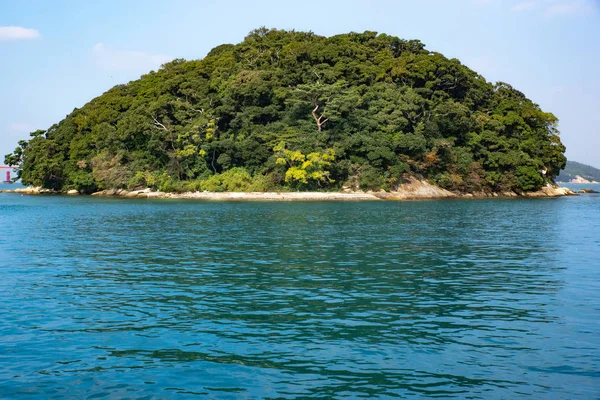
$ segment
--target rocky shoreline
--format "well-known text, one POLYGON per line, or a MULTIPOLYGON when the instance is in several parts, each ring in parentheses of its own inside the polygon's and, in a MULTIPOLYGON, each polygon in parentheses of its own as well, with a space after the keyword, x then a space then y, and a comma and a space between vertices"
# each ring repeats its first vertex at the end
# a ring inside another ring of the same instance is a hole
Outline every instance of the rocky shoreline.
MULTIPOLYGON (((116 189, 103 190, 92 194, 92 196, 107 197, 134 198, 184 199, 227 201, 367 201, 390 200, 419 200, 452 199, 510 198, 519 198, 556 197, 578 195, 569 189, 556 186, 546 186, 535 192, 516 193, 512 191, 502 192, 489 192, 455 193, 441 188, 422 180, 412 179, 400 185, 395 191, 388 192, 382 191, 356 191, 346 188, 339 192, 202 192, 170 193, 152 190, 148 188, 136 190, 116 189)), ((57 192, 52 190, 36 187, 27 187, 2 191, 30 195, 43 194, 56 194, 79 195, 78 191, 57 192)))

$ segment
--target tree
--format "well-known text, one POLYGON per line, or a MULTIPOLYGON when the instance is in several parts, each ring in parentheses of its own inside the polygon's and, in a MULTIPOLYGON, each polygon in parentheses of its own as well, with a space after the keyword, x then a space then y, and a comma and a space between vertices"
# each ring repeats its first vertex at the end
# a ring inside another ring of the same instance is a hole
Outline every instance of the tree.
POLYGON ((277 157, 276 163, 287 167, 285 174, 285 182, 290 184, 307 185, 311 183, 316 183, 317 185, 333 183, 335 181, 330 178, 330 173, 328 169, 335 158, 335 151, 332 149, 328 149, 324 152, 315 152, 305 155, 298 151, 289 150, 285 148, 285 143, 282 142, 273 149, 277 157))

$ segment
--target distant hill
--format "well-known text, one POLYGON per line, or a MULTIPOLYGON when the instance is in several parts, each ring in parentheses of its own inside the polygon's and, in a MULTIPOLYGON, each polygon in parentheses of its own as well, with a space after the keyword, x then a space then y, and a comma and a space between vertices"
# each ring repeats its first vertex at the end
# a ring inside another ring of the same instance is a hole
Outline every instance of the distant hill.
POLYGON ((565 169, 559 175, 556 180, 559 182, 568 182, 576 178, 577 175, 587 180, 594 181, 600 181, 600 169, 584 164, 573 161, 567 161, 565 169))

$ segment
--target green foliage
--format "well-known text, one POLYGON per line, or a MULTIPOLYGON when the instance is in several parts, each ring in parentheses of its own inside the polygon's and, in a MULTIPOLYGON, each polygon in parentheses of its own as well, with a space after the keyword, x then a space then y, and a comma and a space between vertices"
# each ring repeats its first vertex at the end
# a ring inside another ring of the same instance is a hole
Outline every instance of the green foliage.
POLYGON ((377 190, 385 185, 385 179, 381 172, 374 167, 368 164, 364 164, 359 170, 359 184, 362 190, 377 190))
POLYGON ((328 149, 324 152, 313 152, 305 155, 298 151, 289 150, 285 148, 285 143, 283 142, 273 148, 276 156, 276 164, 284 166, 288 169, 285 172, 285 182, 289 184, 301 187, 316 184, 320 186, 323 184, 327 185, 334 182, 330 177, 330 171, 328 170, 335 158, 335 151, 332 149, 328 149))
POLYGON ((96 183, 91 173, 87 171, 78 170, 70 174, 72 184, 66 189, 75 189, 82 193, 92 193, 96 188, 96 183))
POLYGON ((242 192, 265 191, 272 188, 267 177, 260 175, 251 176, 249 172, 244 168, 236 167, 219 174, 212 175, 205 179, 197 180, 187 189, 192 191, 229 192, 242 192))
POLYGON ((86 193, 98 189, 147 186, 168 191, 197 190, 245 190, 334 188, 343 182, 353 181, 368 189, 393 189, 407 172, 421 174, 452 190, 532 190, 553 179, 565 165, 564 147, 560 141, 556 117, 544 111, 507 83, 491 84, 458 61, 427 50, 421 42, 371 32, 342 34, 328 38, 309 33, 261 28, 250 33, 241 44, 217 46, 203 60, 175 60, 127 84, 115 86, 47 130, 36 131, 4 160, 7 164, 20 166, 22 182, 57 189, 75 188, 86 193))
POLYGON ((464 182, 462 176, 458 174, 449 172, 444 172, 434 177, 434 181, 441 187, 448 190, 460 190, 464 182))
POLYGON ((516 178, 518 186, 524 191, 529 191, 538 189, 543 185, 544 181, 539 172, 535 167, 527 166, 522 166, 517 168, 516 173, 516 178))
POLYGON ((252 184, 252 178, 248 171, 243 168, 238 167, 226 171, 221 174, 210 176, 207 180, 202 183, 201 187, 203 190, 219 192, 222 191, 243 192, 250 191, 252 184))

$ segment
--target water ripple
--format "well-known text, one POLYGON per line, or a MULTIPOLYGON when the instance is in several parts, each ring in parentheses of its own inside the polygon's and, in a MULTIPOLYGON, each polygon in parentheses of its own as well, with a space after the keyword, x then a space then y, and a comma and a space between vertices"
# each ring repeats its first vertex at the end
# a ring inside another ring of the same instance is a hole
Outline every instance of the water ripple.
POLYGON ((600 281, 597 269, 600 250, 600 198, 382 203, 215 203, 55 197, 15 197, 0 195, 1 251, 0 316, 0 394, 9 398, 251 398, 451 398, 496 399, 524 397, 589 399, 600 396, 600 281))

